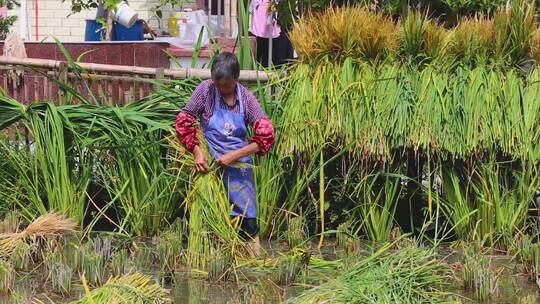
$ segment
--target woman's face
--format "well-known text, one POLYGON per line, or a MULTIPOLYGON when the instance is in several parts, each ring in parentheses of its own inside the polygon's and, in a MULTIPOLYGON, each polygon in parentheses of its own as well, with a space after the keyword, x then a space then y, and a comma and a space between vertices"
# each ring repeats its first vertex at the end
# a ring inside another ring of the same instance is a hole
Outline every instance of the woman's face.
POLYGON ((221 79, 219 80, 213 80, 213 82, 216 88, 220 91, 221 95, 227 96, 232 94, 235 92, 237 81, 232 79, 221 79))

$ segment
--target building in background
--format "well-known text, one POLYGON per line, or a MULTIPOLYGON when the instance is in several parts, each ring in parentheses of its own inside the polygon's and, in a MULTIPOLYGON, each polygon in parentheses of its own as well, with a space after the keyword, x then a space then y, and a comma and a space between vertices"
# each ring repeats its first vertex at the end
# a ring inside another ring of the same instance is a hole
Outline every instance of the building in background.
MULTIPOLYGON (((84 41, 86 24, 86 19, 95 19, 96 15, 96 10, 89 10, 78 13, 72 14, 70 1, 54 0, 22 0, 21 3, 26 2, 27 8, 27 23, 28 41, 38 41, 48 38, 51 42, 53 36, 64 42, 77 42, 84 41), (36 2, 37 4, 37 13, 36 10, 36 2)), ((170 9, 164 9, 162 21, 149 9, 158 1, 138 0, 129 0, 130 7, 137 11, 140 19, 146 20, 152 28, 161 29, 167 29, 167 20, 170 15, 176 13, 170 9)), ((17 16, 17 22, 12 26, 12 30, 20 33, 20 25, 21 19, 20 14, 21 8, 15 7, 7 13, 11 16, 17 16)), ((188 0, 183 5, 183 7, 195 8, 196 5, 195 0, 188 0)))

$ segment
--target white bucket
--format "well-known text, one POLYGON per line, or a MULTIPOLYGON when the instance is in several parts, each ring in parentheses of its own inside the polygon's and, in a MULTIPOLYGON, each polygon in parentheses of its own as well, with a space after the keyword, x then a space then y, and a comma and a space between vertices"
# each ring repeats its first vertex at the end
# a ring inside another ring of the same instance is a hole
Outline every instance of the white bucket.
POLYGON ((127 3, 124 1, 117 5, 116 10, 114 17, 114 20, 119 23, 128 28, 131 28, 138 19, 138 13, 133 10, 127 3))

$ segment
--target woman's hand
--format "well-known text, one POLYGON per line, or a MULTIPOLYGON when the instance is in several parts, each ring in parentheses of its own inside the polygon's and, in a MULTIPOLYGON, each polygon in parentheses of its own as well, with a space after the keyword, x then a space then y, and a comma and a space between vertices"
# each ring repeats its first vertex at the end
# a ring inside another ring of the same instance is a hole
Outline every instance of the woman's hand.
POLYGON ((237 150, 232 151, 223 155, 216 160, 216 164, 217 163, 223 166, 230 166, 242 158, 250 155, 255 153, 259 151, 259 147, 257 143, 251 143, 246 146, 237 150))
POLYGON ((230 166, 238 160, 238 157, 236 151, 232 151, 223 155, 216 160, 216 164, 217 163, 223 166, 230 166))
POLYGON ((195 163, 197 172, 203 173, 207 173, 209 170, 208 161, 206 157, 198 145, 193 148, 193 152, 195 159, 195 163))

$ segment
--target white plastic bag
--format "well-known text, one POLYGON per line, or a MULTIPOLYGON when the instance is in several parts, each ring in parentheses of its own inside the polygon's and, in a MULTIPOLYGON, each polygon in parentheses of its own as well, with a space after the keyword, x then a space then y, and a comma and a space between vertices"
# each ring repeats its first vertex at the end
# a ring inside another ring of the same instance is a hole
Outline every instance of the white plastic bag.
POLYGON ((200 11, 188 12, 183 13, 186 18, 178 21, 178 25, 180 42, 184 48, 193 49, 195 48, 200 35, 202 35, 201 40, 201 47, 205 47, 209 42, 209 36, 207 26, 207 19, 206 14, 201 9, 200 11))

